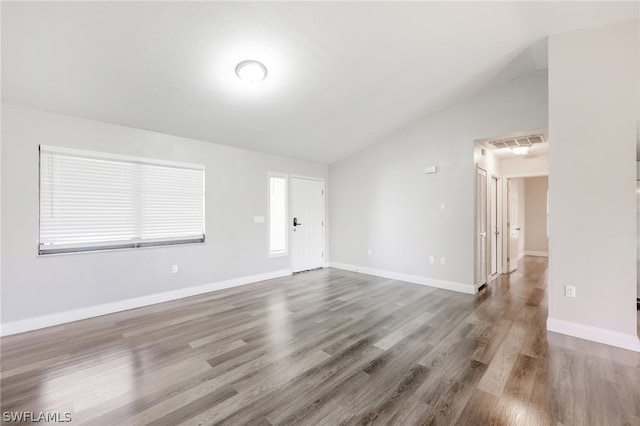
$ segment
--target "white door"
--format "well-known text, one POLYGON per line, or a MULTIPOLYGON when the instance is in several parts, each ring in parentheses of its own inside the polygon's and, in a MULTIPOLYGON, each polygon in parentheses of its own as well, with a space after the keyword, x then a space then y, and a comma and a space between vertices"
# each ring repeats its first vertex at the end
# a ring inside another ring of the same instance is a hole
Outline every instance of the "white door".
POLYGON ((291 240, 292 272, 298 272, 323 267, 324 263, 324 182, 320 180, 292 177, 291 182, 291 240))
POLYGON ((490 275, 492 276, 498 273, 499 267, 499 259, 500 255, 499 250, 500 245, 499 240, 500 233, 498 227, 498 178, 494 176, 491 177, 490 196, 490 203, 491 208, 489 232, 490 240, 490 254, 491 260, 490 275))
POLYGON ((518 265, 518 244, 520 228, 518 222, 518 186, 513 179, 508 179, 507 186, 507 200, 508 198, 507 213, 508 221, 507 225, 509 237, 508 242, 508 255, 507 259, 508 265, 508 272, 512 272, 516 270, 518 265))
POLYGON ((476 171, 476 247, 476 285, 481 285, 487 283, 487 172, 477 166, 476 171))

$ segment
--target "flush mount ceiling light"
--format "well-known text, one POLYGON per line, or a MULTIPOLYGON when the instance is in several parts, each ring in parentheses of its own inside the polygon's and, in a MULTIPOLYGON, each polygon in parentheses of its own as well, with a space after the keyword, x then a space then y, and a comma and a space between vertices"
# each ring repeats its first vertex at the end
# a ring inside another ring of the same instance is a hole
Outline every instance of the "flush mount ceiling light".
POLYGON ((237 65, 235 70, 236 74, 241 80, 251 82, 256 82, 264 80, 267 75, 267 69, 262 63, 255 60, 246 60, 241 62, 237 65))
POLYGON ((529 153, 530 147, 528 146, 517 146, 511 148, 513 152, 514 153, 518 155, 525 155, 529 153))

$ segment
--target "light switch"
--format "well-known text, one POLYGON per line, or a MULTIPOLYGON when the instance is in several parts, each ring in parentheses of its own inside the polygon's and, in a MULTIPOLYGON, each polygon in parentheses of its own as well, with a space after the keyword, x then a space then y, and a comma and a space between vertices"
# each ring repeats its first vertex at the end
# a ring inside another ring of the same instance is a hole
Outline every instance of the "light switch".
POLYGON ((265 217, 263 216, 254 216, 254 223, 265 223, 265 217))

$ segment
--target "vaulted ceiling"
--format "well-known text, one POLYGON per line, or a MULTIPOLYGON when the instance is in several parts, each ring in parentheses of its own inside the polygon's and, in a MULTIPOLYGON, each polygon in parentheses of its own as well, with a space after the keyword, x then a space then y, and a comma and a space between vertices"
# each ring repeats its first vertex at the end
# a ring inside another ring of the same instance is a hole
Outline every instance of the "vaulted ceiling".
POLYGON ((606 2, 326 2, 308 3, 124 2, 2 3, 2 97, 5 102, 275 154, 328 163, 336 162, 420 119, 488 87, 546 66, 546 39, 547 35, 639 17, 638 2, 606 2), (268 77, 260 84, 246 85, 233 73, 238 62, 247 59, 258 59, 268 67, 268 77))

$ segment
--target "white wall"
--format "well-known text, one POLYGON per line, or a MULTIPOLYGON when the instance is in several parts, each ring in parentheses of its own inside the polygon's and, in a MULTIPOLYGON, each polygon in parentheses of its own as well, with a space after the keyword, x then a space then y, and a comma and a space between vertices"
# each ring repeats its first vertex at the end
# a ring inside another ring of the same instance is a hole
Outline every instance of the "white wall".
POLYGON ((525 226, 526 232, 524 249, 526 254, 536 254, 541 255, 548 254, 547 227, 547 199, 548 177, 542 176, 540 177, 531 177, 525 179, 525 226))
POLYGON ((635 196, 636 122, 640 116, 638 93, 640 88, 639 43, 640 35, 638 19, 596 28, 555 35, 549 38, 549 135, 551 140, 549 158, 550 256, 548 329, 639 350, 640 344, 637 337, 636 287, 636 203, 635 196), (564 285, 576 286, 576 298, 564 297, 564 285))
POLYGON ((527 157, 505 158, 500 161, 500 166, 503 176, 507 177, 516 176, 535 176, 548 175, 548 163, 549 159, 548 155, 540 155, 533 157, 527 157))
MULTIPOLYGON (((474 163, 481 168, 487 171, 488 180, 491 175, 501 176, 501 160, 490 150, 482 147, 480 144, 474 144, 474 163), (482 152, 484 148, 484 154, 483 156, 482 152)), ((489 185, 486 186, 489 188, 489 185)))
POLYGON ((523 130, 547 127, 547 76, 544 70, 529 74, 420 121, 380 143, 330 167, 330 215, 332 219, 330 234, 331 263, 381 273, 392 272, 404 274, 416 281, 474 292, 474 140, 523 130), (438 174, 425 175, 422 170, 429 165, 438 165, 438 174), (446 258, 446 264, 429 263, 429 255, 446 258), (439 207, 443 201, 446 207, 444 211, 439 207))
POLYGON ((253 215, 267 216, 267 173, 271 171, 327 178, 328 166, 248 151, 210 143, 13 106, 3 105, 2 116, 2 272, 2 323, 84 308, 243 277, 285 271, 290 268, 289 257, 267 258, 267 224, 253 224, 253 215), (206 239, 206 244, 37 257, 38 225, 38 144, 45 144, 161 159, 204 164, 206 168, 206 239), (179 264, 179 273, 171 274, 171 264, 179 264))

